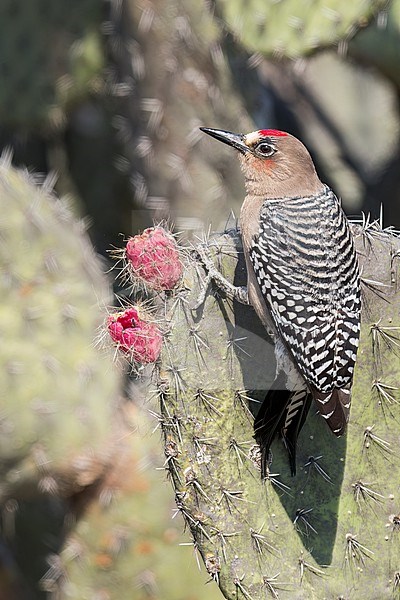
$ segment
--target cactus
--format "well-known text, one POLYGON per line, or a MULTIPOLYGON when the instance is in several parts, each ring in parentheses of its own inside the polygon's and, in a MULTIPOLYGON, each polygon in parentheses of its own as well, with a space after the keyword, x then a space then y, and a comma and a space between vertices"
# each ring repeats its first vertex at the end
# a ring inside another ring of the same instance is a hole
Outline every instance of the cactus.
POLYGON ((253 0, 249 3, 242 0, 217 0, 217 6, 229 28, 243 45, 252 52, 258 52, 268 56, 295 58, 309 54, 317 49, 339 44, 352 38, 359 29, 366 26, 371 19, 386 3, 380 0, 359 1, 350 3, 343 0, 310 2, 308 0, 277 2, 258 0, 253 0))
POLYGON ((74 598, 106 598, 110 600, 144 600, 150 598, 157 600, 217 600, 222 597, 215 584, 205 586, 208 576, 204 570, 200 574, 187 533, 182 538, 183 526, 181 518, 173 512, 171 488, 165 477, 164 469, 157 471, 156 467, 163 463, 159 453, 159 434, 150 435, 155 423, 147 411, 148 405, 140 408, 128 402, 124 412, 124 422, 120 430, 120 440, 113 463, 113 468, 93 491, 90 502, 81 516, 67 536, 59 555, 50 557, 50 567, 42 578, 41 587, 61 599, 74 598))
POLYGON ((65 201, 58 200, 51 194, 51 179, 41 185, 31 176, 10 166, 6 156, 0 162, 0 262, 1 266, 0 289, 1 293, 0 324, 1 345, 0 352, 0 395, 2 399, 0 427, 0 501, 45 493, 63 496, 70 494, 93 481, 103 470, 107 461, 107 444, 110 440, 116 401, 119 393, 120 375, 110 367, 111 356, 93 345, 102 317, 100 306, 110 302, 110 291, 85 233, 83 224, 72 219, 65 201))
MULTIPOLYGON (((400 470, 398 451, 400 406, 399 366, 400 330, 398 311, 398 263, 400 255, 400 239, 391 231, 383 231, 377 223, 352 224, 362 272, 363 298, 362 335, 353 388, 351 418, 346 436, 335 439, 319 416, 312 411, 299 437, 298 475, 291 479, 284 449, 279 439, 272 446, 273 457, 268 478, 261 482, 259 449, 253 439, 253 415, 274 377, 273 348, 251 308, 225 301, 217 289, 203 290, 206 274, 194 254, 188 261, 182 283, 170 294, 157 297, 168 328, 156 379, 155 393, 160 403, 158 419, 163 429, 168 468, 174 485, 177 506, 185 519, 211 578, 217 581, 226 599, 297 598, 392 598, 399 594, 400 536, 400 507, 398 498, 400 470)), ((215 262, 229 280, 243 283, 245 275, 238 231, 232 230, 205 242, 214 254, 215 262)))

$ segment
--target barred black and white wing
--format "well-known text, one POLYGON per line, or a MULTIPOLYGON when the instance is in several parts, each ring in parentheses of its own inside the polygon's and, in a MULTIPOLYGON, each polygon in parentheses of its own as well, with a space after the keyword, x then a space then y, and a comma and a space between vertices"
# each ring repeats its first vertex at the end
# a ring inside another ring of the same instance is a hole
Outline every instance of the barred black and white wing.
POLYGON ((360 324, 360 286, 358 264, 350 228, 337 198, 329 188, 325 187, 324 191, 317 196, 267 200, 261 207, 259 234, 254 238, 250 251, 250 258, 259 287, 277 331, 292 355, 295 363, 311 390, 320 412, 336 435, 343 433, 347 422, 350 403, 349 388, 352 380, 359 338, 360 324))

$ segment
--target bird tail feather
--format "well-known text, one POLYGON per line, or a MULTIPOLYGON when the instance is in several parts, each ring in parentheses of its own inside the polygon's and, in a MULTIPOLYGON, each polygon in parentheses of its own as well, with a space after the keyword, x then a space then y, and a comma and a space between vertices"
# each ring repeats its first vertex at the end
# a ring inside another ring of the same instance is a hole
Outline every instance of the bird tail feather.
POLYGON ((269 461, 270 447, 276 435, 281 434, 287 450, 289 458, 289 462, 292 476, 296 474, 296 451, 297 439, 306 418, 311 403, 312 397, 308 389, 304 389, 297 391, 271 389, 268 391, 263 403, 256 417, 254 425, 255 438, 261 449, 261 472, 263 477, 267 476, 269 461))
POLYGON ((282 436, 288 453, 291 472, 292 477, 296 475, 296 458, 297 440, 300 432, 304 424, 312 402, 312 395, 308 389, 303 389, 292 393, 288 404, 286 420, 282 430, 282 436))
POLYGON ((320 414, 327 422, 328 425, 332 431, 336 436, 340 436, 344 434, 349 418, 351 398, 350 389, 346 388, 336 388, 332 391, 328 393, 323 393, 313 388, 312 393, 320 414))

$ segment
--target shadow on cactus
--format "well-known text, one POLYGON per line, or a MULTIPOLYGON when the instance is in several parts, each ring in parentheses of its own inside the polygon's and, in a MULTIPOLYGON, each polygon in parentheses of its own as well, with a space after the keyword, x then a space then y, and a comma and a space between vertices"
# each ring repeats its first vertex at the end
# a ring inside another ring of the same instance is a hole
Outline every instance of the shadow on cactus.
MULTIPOLYGON (((251 309, 227 300, 219 290, 210 284, 204 292, 206 273, 195 249, 179 249, 179 259, 184 272, 171 291, 153 291, 153 300, 165 332, 162 351, 153 373, 153 393, 160 405, 157 417, 164 433, 166 465, 174 486, 178 509, 183 515, 212 580, 216 581, 227 599, 296 598, 392 598, 398 591, 400 552, 398 523, 400 466, 398 457, 400 385, 399 376, 400 325, 398 311, 398 267, 400 255, 400 242, 395 233, 365 221, 351 225, 362 271, 363 303, 361 342, 354 381, 351 416, 346 435, 336 440, 312 408, 299 438, 297 475, 291 478, 282 441, 277 439, 272 446, 272 460, 267 478, 261 481, 259 449, 253 438, 254 413, 275 379, 275 361, 272 343, 251 309)), ((204 241, 217 267, 229 281, 240 284, 246 277, 240 249, 240 237, 236 228, 204 241)))
MULTIPOLYGON (((314 407, 312 407, 304 428, 300 434, 297 460, 300 473, 299 477, 291 478, 288 472, 288 458, 281 439, 274 442, 272 453, 271 473, 276 472, 287 487, 281 498, 282 504, 310 552, 318 563, 324 565, 329 564, 332 558, 333 545, 335 540, 337 516, 344 469, 345 450, 345 437, 333 440, 330 432, 323 424, 314 407), (320 524, 318 532, 312 527, 313 520, 318 520, 320 524), (329 455, 329 468, 326 462, 329 455)), ((241 366, 244 387, 247 391, 249 397, 258 400, 249 403, 253 414, 257 414, 259 403, 263 401, 268 390, 268 386, 253 388, 257 383, 257 372, 264 372, 260 364, 255 373, 250 362, 256 352, 255 345, 259 336, 271 344, 263 327, 251 308, 235 302, 233 333, 236 337, 242 336, 241 346, 235 348, 237 360, 241 366)), ((239 236, 234 232, 234 241, 238 256, 234 279, 234 285, 246 285, 246 269, 239 236)), ((273 381, 275 374, 275 357, 271 345, 266 351, 261 349, 261 359, 273 366, 271 387, 278 384, 273 381)))

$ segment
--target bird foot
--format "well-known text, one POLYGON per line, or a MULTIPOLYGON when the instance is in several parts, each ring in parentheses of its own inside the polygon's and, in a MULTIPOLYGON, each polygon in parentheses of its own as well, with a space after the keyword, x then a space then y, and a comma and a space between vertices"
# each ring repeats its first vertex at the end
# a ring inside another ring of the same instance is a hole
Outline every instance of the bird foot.
POLYGON ((215 266, 209 249, 203 245, 197 245, 196 250, 201 262, 208 273, 207 275, 196 303, 192 308, 196 310, 204 303, 208 287, 211 281, 213 280, 221 291, 223 291, 230 299, 238 301, 242 304, 249 305, 248 292, 247 287, 243 286, 235 286, 225 278, 215 266))

